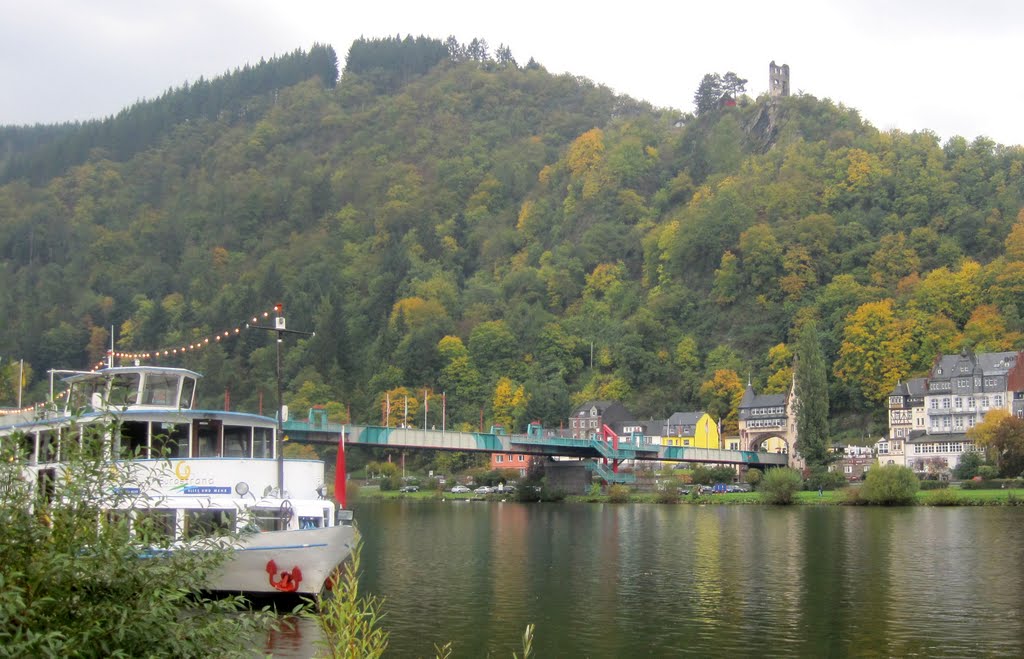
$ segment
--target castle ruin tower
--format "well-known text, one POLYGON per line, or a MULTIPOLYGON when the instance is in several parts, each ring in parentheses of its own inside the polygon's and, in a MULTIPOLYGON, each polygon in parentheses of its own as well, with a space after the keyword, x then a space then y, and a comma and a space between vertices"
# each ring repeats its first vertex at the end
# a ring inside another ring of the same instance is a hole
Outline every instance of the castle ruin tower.
POLYGON ((771 97, 786 96, 790 96, 790 70, 788 64, 777 66, 773 59, 769 66, 769 93, 771 97))

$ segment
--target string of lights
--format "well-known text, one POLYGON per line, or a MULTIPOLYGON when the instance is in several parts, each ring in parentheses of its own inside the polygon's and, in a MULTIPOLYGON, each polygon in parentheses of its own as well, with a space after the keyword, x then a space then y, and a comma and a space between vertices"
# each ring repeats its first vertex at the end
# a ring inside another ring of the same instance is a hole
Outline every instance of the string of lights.
MULTIPOLYGON (((126 351, 113 350, 108 356, 121 360, 135 361, 148 360, 157 358, 182 355, 200 350, 211 345, 215 345, 227 339, 240 335, 242 331, 256 325, 263 320, 270 318, 273 313, 280 313, 282 306, 278 304, 271 309, 263 311, 253 316, 245 323, 189 343, 152 350, 126 351)), ((102 360, 93 366, 93 370, 97 370, 106 366, 106 360, 102 360)))

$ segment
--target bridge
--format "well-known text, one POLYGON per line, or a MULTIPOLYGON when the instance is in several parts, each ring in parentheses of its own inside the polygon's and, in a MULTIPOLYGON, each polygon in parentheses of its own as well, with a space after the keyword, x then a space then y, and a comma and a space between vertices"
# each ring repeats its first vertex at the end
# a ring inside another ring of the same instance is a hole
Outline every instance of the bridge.
POLYGON ((659 445, 651 443, 641 434, 620 438, 606 427, 599 437, 583 439, 555 436, 537 424, 529 424, 526 434, 521 435, 498 432, 469 432, 446 430, 386 427, 329 423, 323 410, 313 409, 306 421, 289 420, 282 424, 285 436, 295 441, 336 444, 343 435, 346 445, 374 446, 391 448, 522 454, 546 457, 566 457, 587 460, 587 467, 607 482, 633 482, 633 474, 618 472, 618 465, 624 460, 637 460, 713 464, 742 465, 759 468, 787 466, 787 454, 659 445))

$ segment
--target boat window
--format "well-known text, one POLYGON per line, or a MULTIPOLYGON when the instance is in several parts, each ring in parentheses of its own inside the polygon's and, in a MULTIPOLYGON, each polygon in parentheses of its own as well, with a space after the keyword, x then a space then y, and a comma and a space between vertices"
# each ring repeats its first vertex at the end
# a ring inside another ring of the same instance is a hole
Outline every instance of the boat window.
POLYGON ((192 407, 193 399, 196 383, 195 379, 190 377, 184 377, 182 383, 181 394, 179 402, 179 407, 182 409, 191 409, 192 407))
POLYGON ((118 437, 119 455, 123 458, 145 458, 149 457, 147 450, 149 422, 125 421, 120 424, 118 431, 118 437))
POLYGON ((269 458, 273 457, 272 443, 273 441, 273 429, 269 428, 260 428, 254 428, 254 443, 253 458, 269 458))
POLYGON ((277 507, 271 508, 254 508, 249 509, 254 526, 261 531, 273 531, 286 530, 291 516, 291 510, 283 510, 277 507))
POLYGON ((173 540, 175 536, 176 520, 176 511, 172 509, 149 509, 136 511, 135 530, 140 540, 144 543, 153 543, 159 540, 173 540))
POLYGON ((38 491, 43 500, 51 504, 55 498, 56 469, 52 468, 47 468, 38 470, 37 480, 38 491))
POLYGON ((151 448, 151 457, 158 458, 188 457, 188 446, 189 426, 184 424, 163 423, 153 425, 151 448))
POLYGON ((224 426, 224 457, 249 458, 251 455, 252 427, 224 426))
POLYGON ((321 528, 323 525, 323 517, 319 516, 299 516, 299 529, 310 529, 321 528))
POLYGON ((141 377, 139 373, 124 373, 113 376, 110 389, 109 397, 107 401, 108 405, 112 407, 122 407, 138 403, 138 394, 141 377))
POLYGON ((22 454, 28 463, 32 464, 36 463, 36 437, 35 433, 27 433, 22 436, 22 454))
POLYGON ((72 384, 68 398, 68 403, 67 408, 70 412, 74 413, 86 408, 91 408, 94 395, 98 393, 102 396, 105 395, 105 380, 97 377, 72 384))
POLYGON ((179 377, 175 375, 150 373, 146 375, 143 387, 142 404, 161 406, 176 406, 178 399, 178 383, 179 377))
POLYGON ((58 430, 59 440, 59 456, 58 458, 60 462, 66 462, 70 460, 72 456, 76 454, 78 448, 80 447, 78 434, 68 427, 62 427, 58 430))
POLYGON ((194 422, 192 442, 192 452, 191 457, 220 457, 222 453, 220 439, 222 422, 214 420, 209 420, 201 419, 194 422))
POLYGON ((183 531, 183 538, 188 539, 206 536, 217 535, 233 532, 235 524, 235 510, 203 509, 186 509, 185 514, 185 523, 183 531))
POLYGON ((106 510, 103 516, 103 522, 108 533, 122 533, 127 536, 130 526, 130 510, 106 510))
POLYGON ((43 463, 56 461, 57 457, 57 439, 55 430, 47 430, 39 432, 39 449, 38 462, 43 463))

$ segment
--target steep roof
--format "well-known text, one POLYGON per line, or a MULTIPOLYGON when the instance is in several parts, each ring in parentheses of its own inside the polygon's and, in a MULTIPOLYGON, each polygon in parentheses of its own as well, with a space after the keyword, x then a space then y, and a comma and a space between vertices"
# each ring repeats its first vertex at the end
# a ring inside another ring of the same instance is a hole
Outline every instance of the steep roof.
POLYGON ((959 354, 951 355, 942 355, 933 367, 931 374, 931 379, 948 379, 962 373, 994 375, 1007 374, 1016 364, 1018 353, 1012 352, 972 353, 965 350, 959 354), (962 366, 967 367, 967 371, 960 370, 962 366))

